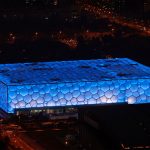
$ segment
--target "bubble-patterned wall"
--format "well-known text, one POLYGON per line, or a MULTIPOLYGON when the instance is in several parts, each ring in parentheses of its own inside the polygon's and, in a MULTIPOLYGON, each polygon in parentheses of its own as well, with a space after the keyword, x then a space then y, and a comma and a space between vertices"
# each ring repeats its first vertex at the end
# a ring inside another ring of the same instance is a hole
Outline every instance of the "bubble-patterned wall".
POLYGON ((44 67, 45 63, 40 63, 40 70, 39 68, 39 64, 14 64, 14 68, 10 68, 10 65, 2 66, 8 69, 7 75, 6 71, 2 73, 6 84, 1 84, 0 91, 1 100, 0 107, 9 112, 13 112, 17 108, 28 108, 45 107, 64 106, 87 105, 97 104, 118 103, 138 104, 139 103, 150 103, 150 69, 142 65, 128 59, 115 59, 113 60, 90 60, 78 61, 60 62, 46 63, 51 65, 44 67), (15 65, 21 66, 20 69, 22 69, 22 66, 27 67, 23 70, 25 77, 20 76, 18 67, 15 65), (65 66, 72 66, 73 70, 65 69, 69 72, 63 70, 65 66), (30 70, 32 77, 28 76, 28 70, 30 70), (36 80, 37 73, 39 77, 41 71, 41 77, 36 80), (125 69, 121 70, 123 66, 128 64, 125 69), (14 83, 14 73, 17 78, 14 83), (63 64, 60 69, 58 68, 59 64, 63 64), (129 65, 133 68, 132 70, 129 70, 129 65), (57 69, 57 73, 52 71, 57 69), (28 80, 33 80, 30 84, 28 80), (95 66, 99 67, 99 71, 95 66), (13 74, 9 73, 13 70, 13 74), (74 74, 76 74, 76 78, 74 78, 74 74), (44 80, 41 80, 43 76, 44 80), (48 80, 49 78, 54 80, 48 80), (110 71, 109 66, 111 69, 110 71), (63 79, 60 78, 63 77, 63 79))
POLYGON ((139 103, 146 103, 150 102, 150 80, 132 80, 134 81, 126 80, 120 80, 116 81, 112 81, 92 82, 68 83, 56 84, 35 85, 29 86, 31 85, 23 86, 10 86, 8 92, 9 90, 9 99, 8 99, 10 106, 9 111, 13 111, 14 108, 23 108, 38 107, 42 107, 47 106, 45 107, 54 106, 58 106, 77 105, 96 104, 115 103, 119 103, 126 102, 130 104, 139 103))
POLYGON ((0 108, 4 108, 2 109, 6 111, 8 110, 7 95, 7 86, 4 84, 0 82, 0 108))

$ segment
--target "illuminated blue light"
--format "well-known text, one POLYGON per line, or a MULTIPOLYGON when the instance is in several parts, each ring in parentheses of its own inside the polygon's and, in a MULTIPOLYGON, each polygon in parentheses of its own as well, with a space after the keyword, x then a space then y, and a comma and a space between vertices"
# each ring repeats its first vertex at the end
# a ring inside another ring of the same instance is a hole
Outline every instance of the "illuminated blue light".
POLYGON ((6 111, 8 111, 8 107, 7 98, 8 100, 7 93, 7 86, 4 84, 0 82, 0 108, 1 108, 6 111))
POLYGON ((150 68, 147 67, 126 58, 121 59, 113 59, 91 60, 87 60, 56 62, 23 63, 15 64, 0 64, 0 107, 9 112, 13 112, 17 108, 49 107, 62 106, 87 105, 97 104, 118 103, 138 104, 139 103, 150 103, 150 68))

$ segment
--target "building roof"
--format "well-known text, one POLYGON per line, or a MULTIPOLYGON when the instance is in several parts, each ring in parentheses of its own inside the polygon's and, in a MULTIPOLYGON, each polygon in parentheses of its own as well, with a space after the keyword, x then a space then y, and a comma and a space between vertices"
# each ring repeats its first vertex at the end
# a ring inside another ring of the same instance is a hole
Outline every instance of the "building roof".
POLYGON ((65 61, 47 62, 40 62, 28 63, 6 64, 0 64, 0 81, 7 85, 14 85, 35 84, 47 84, 52 83, 71 82, 98 81, 105 80, 136 79, 143 79, 150 78, 150 68, 136 62, 127 58, 117 58, 113 59, 108 59, 86 60, 65 61))

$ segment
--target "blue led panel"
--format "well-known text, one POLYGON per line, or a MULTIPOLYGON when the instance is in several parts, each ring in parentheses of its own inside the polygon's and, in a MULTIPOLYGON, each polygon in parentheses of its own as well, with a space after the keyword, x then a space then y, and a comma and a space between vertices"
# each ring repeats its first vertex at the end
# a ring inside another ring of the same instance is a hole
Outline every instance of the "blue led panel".
POLYGON ((1 100, 0 107, 11 112, 16 108, 22 108, 45 107, 61 106, 84 105, 95 104, 118 103, 123 103, 125 102, 130 104, 143 103, 150 103, 150 68, 149 68, 129 59, 125 58, 120 59, 110 59, 88 60, 69 61, 55 62, 22 63, 14 64, 0 64, 0 79, 5 85, 1 88, 4 92, 0 92, 2 98, 1 100))
POLYGON ((8 101, 7 96, 7 86, 1 82, 0 83, 0 108, 1 108, 7 112, 8 110, 8 102, 7 99, 8 101))

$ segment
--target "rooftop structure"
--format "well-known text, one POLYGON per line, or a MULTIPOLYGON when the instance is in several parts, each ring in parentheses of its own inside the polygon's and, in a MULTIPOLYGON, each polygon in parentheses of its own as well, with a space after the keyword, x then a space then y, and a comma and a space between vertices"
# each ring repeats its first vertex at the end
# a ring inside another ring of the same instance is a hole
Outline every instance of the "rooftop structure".
POLYGON ((115 59, 84 60, 71 61, 51 62, 23 63, 13 64, 0 64, 0 107, 8 112, 12 112, 18 108, 29 108, 44 107, 65 106, 84 105, 95 104, 118 103, 127 103, 131 104, 138 103, 150 103, 150 68, 129 59, 125 58, 121 59, 117 58, 115 59))

